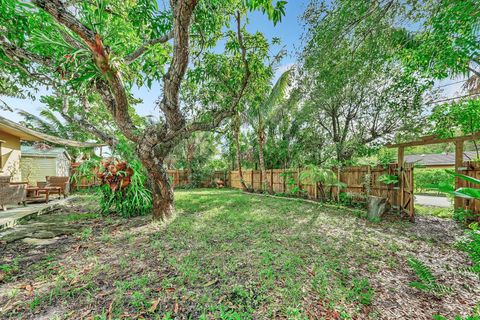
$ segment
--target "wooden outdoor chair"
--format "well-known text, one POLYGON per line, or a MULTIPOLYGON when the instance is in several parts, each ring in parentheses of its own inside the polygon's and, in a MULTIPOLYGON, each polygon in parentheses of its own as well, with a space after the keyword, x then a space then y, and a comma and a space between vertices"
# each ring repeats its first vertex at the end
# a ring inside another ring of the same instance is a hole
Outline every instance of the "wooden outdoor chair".
POLYGON ((27 184, 22 183, 20 184, 10 184, 10 176, 0 176, 0 208, 6 211, 6 204, 18 204, 22 203, 25 205, 26 198, 27 194, 27 184))
POLYGON ((68 195, 70 190, 69 191, 70 186, 69 181, 69 177, 51 176, 46 176, 46 184, 43 188, 60 188, 60 194, 62 194, 65 199, 68 195))

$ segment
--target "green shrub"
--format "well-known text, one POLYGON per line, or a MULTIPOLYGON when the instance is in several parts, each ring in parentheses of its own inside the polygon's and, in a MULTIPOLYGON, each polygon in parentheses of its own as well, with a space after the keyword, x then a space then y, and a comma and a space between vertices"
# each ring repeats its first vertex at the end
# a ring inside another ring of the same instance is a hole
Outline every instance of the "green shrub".
POLYGON ((469 267, 468 270, 477 274, 480 278, 480 228, 479 223, 473 223, 469 225, 469 230, 466 231, 466 239, 459 243, 459 247, 469 255, 471 259, 472 263, 472 267, 469 267))
POLYGON ((126 218, 136 216, 145 215, 151 212, 152 206, 152 201, 151 192, 147 186, 147 177, 141 164, 138 160, 129 161, 128 166, 133 169, 133 174, 131 178, 131 183, 123 190, 119 189, 113 192, 108 185, 102 185, 100 189, 101 194, 100 205, 102 214, 107 214, 112 212, 116 212, 119 215, 126 218))
POLYGON ((424 206, 416 204, 415 206, 415 210, 416 214, 426 216, 433 216, 441 218, 452 218, 452 216, 455 220, 455 214, 453 208, 438 207, 428 206, 424 206))
POLYGON ((453 219, 463 224, 467 225, 469 221, 473 221, 478 216, 470 210, 462 208, 458 208, 460 209, 455 210, 453 215, 453 219))
POLYGON ((454 177, 443 169, 428 169, 422 168, 420 169, 415 169, 414 176, 414 182, 415 192, 424 192, 432 189, 432 185, 447 185, 452 187, 453 190, 454 186, 454 177))
POLYGON ((397 175, 383 174, 378 178, 378 182, 379 181, 387 185, 393 184, 397 184, 398 182, 398 177, 397 175))

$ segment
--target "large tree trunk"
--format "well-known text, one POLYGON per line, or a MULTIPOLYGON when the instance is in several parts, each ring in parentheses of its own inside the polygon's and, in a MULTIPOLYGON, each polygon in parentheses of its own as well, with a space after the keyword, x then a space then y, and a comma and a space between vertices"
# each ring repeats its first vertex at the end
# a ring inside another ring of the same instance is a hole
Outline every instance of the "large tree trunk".
POLYGON ((260 125, 259 127, 257 136, 258 140, 259 160, 260 168, 262 175, 262 190, 266 190, 268 186, 268 192, 273 195, 273 191, 272 184, 269 184, 267 177, 267 175, 264 158, 264 154, 263 149, 265 141, 265 135, 263 129, 264 128, 260 125))
POLYGON ((140 149, 137 153, 146 169, 152 193, 152 203, 153 207, 152 214, 154 220, 165 221, 171 220, 174 216, 174 197, 173 188, 169 181, 167 172, 164 167, 164 157, 151 151, 150 152, 140 149))
POLYGON ((246 185, 244 180, 241 162, 241 158, 240 137, 240 122, 239 115, 237 114, 233 121, 234 121, 233 128, 234 134, 234 138, 236 149, 236 159, 239 175, 241 186, 243 191, 248 191, 248 187, 246 185))
POLYGON ((153 206, 152 215, 154 220, 164 221, 168 221, 174 218, 175 211, 174 210, 174 196, 173 189, 169 182, 167 172, 162 168, 157 172, 153 172, 149 171, 149 178, 151 186, 152 192, 152 200, 153 206))

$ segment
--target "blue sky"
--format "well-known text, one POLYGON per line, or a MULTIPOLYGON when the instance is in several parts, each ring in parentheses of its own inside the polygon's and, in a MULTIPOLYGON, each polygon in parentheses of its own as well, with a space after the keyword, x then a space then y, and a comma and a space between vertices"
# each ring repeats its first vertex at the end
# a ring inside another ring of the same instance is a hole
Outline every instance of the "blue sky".
MULTIPOLYGON (((275 26, 265 16, 258 12, 253 13, 249 15, 249 22, 248 29, 250 32, 261 31, 270 40, 274 37, 279 37, 283 43, 279 46, 272 48, 272 52, 277 53, 283 45, 287 50, 288 54, 284 57, 278 70, 277 75, 292 65, 296 59, 296 54, 301 46, 301 36, 303 31, 301 17, 309 0, 289 0, 286 7, 286 13, 281 22, 275 26)), ((143 99, 143 103, 136 106, 137 112, 141 115, 158 115, 158 110, 155 106, 155 102, 160 95, 160 85, 156 82, 151 89, 144 87, 134 90, 135 97, 143 99)), ((34 114, 38 114, 42 106, 38 98, 46 91, 40 91, 36 100, 24 100, 1 97, 5 102, 13 108, 17 108, 26 110, 34 114)), ((447 86, 443 88, 445 97, 454 96, 461 86, 461 84, 447 86)), ((0 110, 0 115, 17 122, 23 119, 15 113, 0 110)), ((455 81, 455 79, 449 79, 438 82, 438 85, 444 85, 455 81)))
MULTIPOLYGON (((286 69, 294 63, 296 51, 301 44, 300 39, 302 32, 302 27, 300 18, 307 4, 307 0, 291 0, 287 3, 286 14, 276 26, 263 15, 259 12, 255 12, 249 15, 249 20, 248 31, 251 32, 259 31, 264 33, 267 38, 271 40, 274 36, 282 39, 282 45, 272 48, 272 52, 277 53, 281 47, 286 46, 288 53, 282 61, 278 73, 286 69)), ((151 89, 144 87, 135 90, 135 96, 142 99, 144 102, 136 106, 137 112, 142 115, 158 115, 158 110, 155 106, 155 102, 160 95, 160 86, 156 82, 151 89)), ((13 108, 23 109, 34 114, 38 114, 42 106, 38 99, 42 94, 46 94, 44 89, 37 94, 38 98, 34 101, 8 98, 0 98, 13 108)), ((0 110, 0 115, 17 122, 23 119, 15 113, 0 110)))

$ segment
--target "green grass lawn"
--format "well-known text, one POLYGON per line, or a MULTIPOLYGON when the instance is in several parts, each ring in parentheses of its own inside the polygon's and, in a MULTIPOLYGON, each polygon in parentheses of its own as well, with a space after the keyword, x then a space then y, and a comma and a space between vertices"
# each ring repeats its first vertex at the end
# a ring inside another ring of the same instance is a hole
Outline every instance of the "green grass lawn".
MULTIPOLYGON (((201 190, 180 190, 176 192, 177 218, 166 227, 150 223, 148 216, 127 220, 114 217, 99 217, 91 212, 85 212, 85 219, 67 210, 69 223, 82 223, 82 230, 75 235, 62 238, 54 244, 39 249, 16 242, 5 245, 5 254, 0 262, 9 271, 0 286, 0 315, 4 318, 56 318, 131 319, 140 318, 165 319, 398 319, 426 319, 435 314, 451 316, 468 312, 480 299, 478 277, 457 271, 469 261, 466 256, 455 249, 453 239, 462 232, 454 226, 430 228, 426 219, 416 225, 394 218, 378 223, 367 222, 350 209, 247 194, 231 190, 201 190), (408 283, 418 279, 405 262, 411 255, 430 266, 439 283, 452 289, 450 294, 439 296, 410 287, 408 283)), ((95 205, 84 197, 77 204, 93 209, 95 205)))

